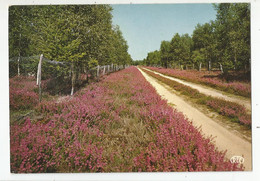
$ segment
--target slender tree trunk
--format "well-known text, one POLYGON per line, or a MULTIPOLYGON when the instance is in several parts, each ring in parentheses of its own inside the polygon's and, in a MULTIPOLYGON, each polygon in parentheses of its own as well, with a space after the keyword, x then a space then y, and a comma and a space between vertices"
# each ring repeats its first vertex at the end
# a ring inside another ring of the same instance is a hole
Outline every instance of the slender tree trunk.
POLYGON ((103 72, 103 76, 104 74, 105 76, 106 66, 104 66, 103 72))
POLYGON ((224 73, 223 68, 221 63, 219 63, 221 73, 223 74, 224 73))
POLYGON ((208 71, 211 71, 211 60, 209 60, 208 63, 208 71))
POLYGON ((72 72, 72 84, 71 95, 75 94, 74 93, 75 81, 76 77, 74 63, 73 61, 71 66, 72 72))
POLYGON ((20 75, 20 54, 19 52, 18 63, 18 78, 20 75))
POLYGON ((100 66, 98 64, 97 69, 97 81, 99 81, 100 73, 100 66))
POLYGON ((199 66, 199 71, 201 71, 201 69, 202 63, 200 61, 199 66))
POLYGON ((21 32, 19 35, 19 52, 18 65, 18 76, 20 76, 20 64, 21 50, 21 32))

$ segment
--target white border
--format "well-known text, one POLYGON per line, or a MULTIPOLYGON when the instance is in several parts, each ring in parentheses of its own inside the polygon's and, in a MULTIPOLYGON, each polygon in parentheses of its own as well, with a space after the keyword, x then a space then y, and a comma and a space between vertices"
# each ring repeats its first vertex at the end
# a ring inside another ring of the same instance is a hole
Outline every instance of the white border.
POLYGON ((139 0, 115 0, 111 1, 105 0, 43 0, 9 0, 9 1, 0 1, 0 20, 2 28, 0 28, 0 80, 1 84, 0 99, 1 120, 0 121, 0 180, 89 180, 101 180, 116 181, 123 180, 150 181, 161 180, 165 181, 170 180, 185 180, 206 181, 210 180, 214 181, 225 180, 229 181, 238 180, 256 180, 260 178, 259 157, 260 149, 259 145, 260 141, 260 122, 259 95, 260 89, 258 81, 260 66, 260 19, 260 4, 259 0, 216 0, 212 1, 208 0, 139 0), (46 4, 109 4, 130 4, 173 3, 219 3, 222 2, 251 2, 251 17, 252 65, 252 116, 253 120, 252 129, 253 137, 252 141, 253 149, 253 172, 198 172, 192 173, 188 172, 168 173, 102 173, 68 174, 11 174, 10 170, 9 127, 9 97, 8 64, 8 7, 11 5, 46 4))

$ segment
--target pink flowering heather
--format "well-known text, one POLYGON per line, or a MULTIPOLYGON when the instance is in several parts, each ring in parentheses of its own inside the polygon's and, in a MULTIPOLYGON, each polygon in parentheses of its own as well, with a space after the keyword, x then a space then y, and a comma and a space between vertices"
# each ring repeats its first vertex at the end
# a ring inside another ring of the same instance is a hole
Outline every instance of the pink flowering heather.
POLYGON ((60 102, 54 100, 41 102, 36 109, 41 118, 28 117, 21 123, 17 124, 14 122, 11 126, 11 171, 20 173, 43 172, 119 172, 142 171, 228 171, 243 170, 242 166, 230 163, 225 157, 225 153, 218 151, 212 142, 212 138, 204 138, 198 129, 193 126, 181 113, 174 110, 157 94, 155 90, 135 67, 131 67, 124 70, 105 76, 102 81, 89 85, 74 95, 74 96, 60 102))
POLYGON ((38 95, 36 92, 37 88, 35 78, 33 77, 26 77, 20 76, 22 77, 18 77, 10 78, 9 84, 10 98, 10 108, 13 110, 17 110, 28 109, 32 108, 37 105, 38 101, 38 95))
POLYGON ((151 70, 156 71, 163 74, 181 79, 192 82, 196 83, 200 83, 214 88, 234 94, 241 95, 241 96, 250 97, 251 95, 251 87, 250 83, 246 82, 240 82, 236 81, 230 82, 225 81, 216 77, 221 73, 219 72, 206 72, 200 71, 202 72, 191 70, 184 70, 170 69, 151 67, 145 67, 151 70))

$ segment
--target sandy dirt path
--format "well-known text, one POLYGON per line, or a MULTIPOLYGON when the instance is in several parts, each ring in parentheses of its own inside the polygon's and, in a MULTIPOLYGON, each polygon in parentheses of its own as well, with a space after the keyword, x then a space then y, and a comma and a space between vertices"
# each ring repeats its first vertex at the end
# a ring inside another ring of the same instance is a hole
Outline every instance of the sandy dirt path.
POLYGON ((250 99, 243 97, 230 94, 205 86, 202 85, 189 82, 179 79, 169 76, 164 75, 155 71, 152 71, 148 69, 144 68, 144 69, 152 72, 161 76, 177 82, 195 89, 204 94, 207 95, 214 97, 216 97, 227 100, 228 101, 234 102, 244 106, 247 110, 251 111, 251 103, 250 99))
POLYGON ((194 126, 198 127, 201 126, 202 133, 209 137, 211 135, 216 138, 214 139, 215 143, 219 150, 227 150, 227 160, 234 156, 241 156, 243 155, 245 162, 244 161, 245 170, 252 170, 252 159, 251 150, 252 146, 250 142, 247 141, 232 133, 225 128, 220 125, 200 111, 189 104, 184 100, 175 94, 169 91, 166 87, 162 85, 153 77, 149 76, 140 69, 139 70, 150 84, 154 87, 160 96, 168 101, 169 104, 174 105, 173 107, 184 114, 188 119, 192 121, 194 126))

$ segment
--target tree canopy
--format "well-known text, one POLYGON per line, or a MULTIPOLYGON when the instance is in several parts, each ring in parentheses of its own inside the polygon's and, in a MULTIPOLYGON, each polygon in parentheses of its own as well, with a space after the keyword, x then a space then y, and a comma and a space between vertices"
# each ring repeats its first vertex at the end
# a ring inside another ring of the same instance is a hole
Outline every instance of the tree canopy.
POLYGON ((210 72, 212 66, 217 67, 219 66, 224 72, 230 70, 239 70, 250 71, 250 56, 251 58, 250 49, 250 3, 224 3, 222 4, 215 4, 213 5, 217 13, 216 20, 203 24, 199 24, 195 27, 191 37, 187 34, 181 35, 177 33, 174 35, 170 42, 163 40, 161 43, 159 53, 160 51, 160 62, 156 57, 152 60, 149 52, 144 62, 147 65, 153 65, 155 61, 159 65, 166 67, 184 68, 188 66, 200 69, 202 63, 210 72))
POLYGON ((132 60, 128 52, 128 48, 126 40, 123 37, 119 27, 112 24, 111 6, 107 5, 54 5, 50 6, 11 6, 9 9, 9 57, 30 56, 44 54, 44 57, 53 60, 72 63, 79 67, 83 65, 83 64, 87 66, 89 61, 93 59, 97 60, 99 65, 109 64, 113 63, 122 65, 131 64, 132 60))

